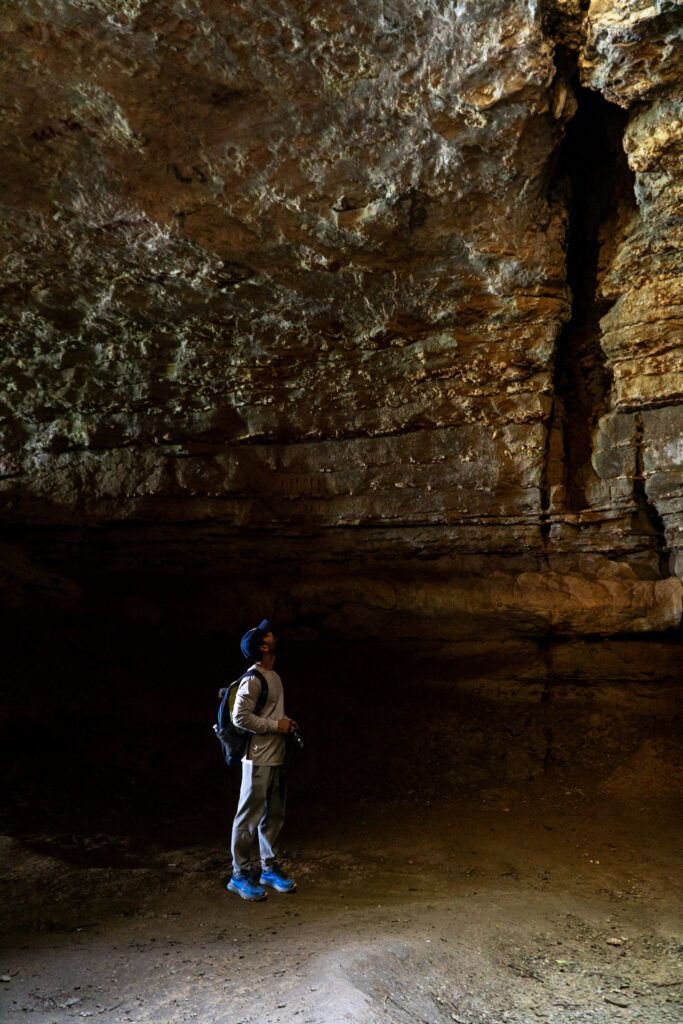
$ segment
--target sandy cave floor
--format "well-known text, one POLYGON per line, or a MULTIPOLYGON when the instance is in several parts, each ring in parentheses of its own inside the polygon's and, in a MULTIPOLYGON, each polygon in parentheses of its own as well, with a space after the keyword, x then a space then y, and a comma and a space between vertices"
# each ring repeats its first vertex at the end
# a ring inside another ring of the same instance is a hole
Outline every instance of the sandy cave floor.
POLYGON ((555 775, 483 791, 462 800, 425 801, 415 792, 387 802, 372 798, 312 806, 293 780, 282 854, 299 883, 298 892, 251 905, 226 892, 226 850, 216 842, 151 844, 124 835, 35 833, 2 838, 2 876, 5 898, 0 1020, 55 1024, 91 1017, 101 1022, 319 1024, 349 1021, 365 1024, 482 1024, 490 1022, 573 1024, 672 1024, 683 1021, 680 898, 676 817, 660 798, 630 806, 591 789, 592 779, 555 775))

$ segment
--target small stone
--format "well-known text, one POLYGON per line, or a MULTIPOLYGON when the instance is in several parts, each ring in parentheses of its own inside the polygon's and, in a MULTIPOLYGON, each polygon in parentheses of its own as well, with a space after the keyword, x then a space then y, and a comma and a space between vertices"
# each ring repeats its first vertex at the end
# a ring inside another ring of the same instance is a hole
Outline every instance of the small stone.
POLYGON ((628 1001, 626 1001, 621 998, 616 998, 608 996, 603 996, 604 1001, 612 1005, 622 1008, 626 1008, 630 1005, 628 1001))

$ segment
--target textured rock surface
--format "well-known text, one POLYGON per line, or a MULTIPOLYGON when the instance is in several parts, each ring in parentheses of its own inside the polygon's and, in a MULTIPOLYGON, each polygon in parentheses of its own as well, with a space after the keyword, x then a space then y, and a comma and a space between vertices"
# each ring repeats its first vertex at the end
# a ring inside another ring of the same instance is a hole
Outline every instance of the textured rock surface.
POLYGON ((350 2, 303 5, 282 2, 25 0, 0 9, 6 54, 2 75, 3 247, 1 494, 7 539, 78 582, 114 579, 122 590, 146 589, 158 601, 167 581, 189 573, 207 604, 225 616, 262 599, 242 578, 251 569, 269 582, 280 617, 365 636, 396 622, 404 633, 451 638, 510 630, 578 633, 661 630, 681 621, 681 480, 680 31, 673 3, 553 3, 350 2), (596 163, 566 129, 577 110, 576 64, 586 86, 627 111, 619 120, 600 98, 611 141, 596 163), (567 260, 567 236, 584 241, 576 250, 580 280, 567 260), (576 177, 584 164, 603 182, 576 177))
POLYGON ((683 409, 683 284, 682 243, 683 73, 681 11, 678 3, 591 4, 587 40, 582 57, 582 72, 588 84, 601 90, 608 99, 631 111, 623 143, 633 177, 637 206, 602 270, 598 287, 609 308, 602 320, 602 343, 613 377, 610 412, 601 422, 593 461, 608 487, 610 497, 621 501, 622 481, 635 480, 632 494, 642 514, 664 536, 669 570, 683 576, 683 409))

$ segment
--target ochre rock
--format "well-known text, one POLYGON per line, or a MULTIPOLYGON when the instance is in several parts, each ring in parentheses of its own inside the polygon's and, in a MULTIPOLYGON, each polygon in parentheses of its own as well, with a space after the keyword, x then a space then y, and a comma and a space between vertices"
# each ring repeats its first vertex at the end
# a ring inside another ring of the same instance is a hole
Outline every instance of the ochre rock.
POLYGON ((95 3, 19 0, 0 9, 5 46, 2 96, 3 231, 1 512, 7 541, 82 585, 142 589, 171 604, 170 589, 191 576, 217 614, 236 614, 260 600, 264 579, 289 624, 316 616, 324 629, 359 636, 390 628, 447 640, 470 632, 611 633, 667 629, 680 623, 682 559, 680 45, 676 5, 558 0, 545 6, 499 0, 453 5, 322 0, 314 5, 133 0, 95 3), (575 343, 580 290, 567 271, 567 237, 582 232, 567 177, 565 132, 582 101, 576 67, 584 85, 605 97, 603 116, 621 131, 606 101, 627 111, 614 203, 596 224, 595 328, 575 343), (585 383, 563 387, 580 361, 585 383))

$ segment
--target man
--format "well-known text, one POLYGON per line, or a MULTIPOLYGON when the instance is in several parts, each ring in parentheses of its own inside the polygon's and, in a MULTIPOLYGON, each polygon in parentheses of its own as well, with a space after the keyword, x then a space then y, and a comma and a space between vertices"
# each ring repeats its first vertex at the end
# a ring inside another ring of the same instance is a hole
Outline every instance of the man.
POLYGON ((291 892, 296 888, 296 883, 282 875, 278 869, 274 851, 274 845, 284 823, 286 802, 284 768, 286 736, 296 729, 296 723, 285 715, 283 689, 280 677, 273 669, 277 642, 268 620, 263 620, 259 626, 248 631, 241 640, 241 649, 244 656, 254 663, 240 684, 233 709, 233 723, 251 733, 242 762, 242 780, 238 808, 233 822, 232 837, 233 874, 226 887, 246 900, 261 900, 267 897, 266 886, 282 893, 291 892), (257 834, 262 868, 258 885, 251 879, 250 866, 253 842, 257 834), (266 679, 268 692, 263 708, 257 716, 255 709, 261 693, 261 683, 254 669, 266 679))

